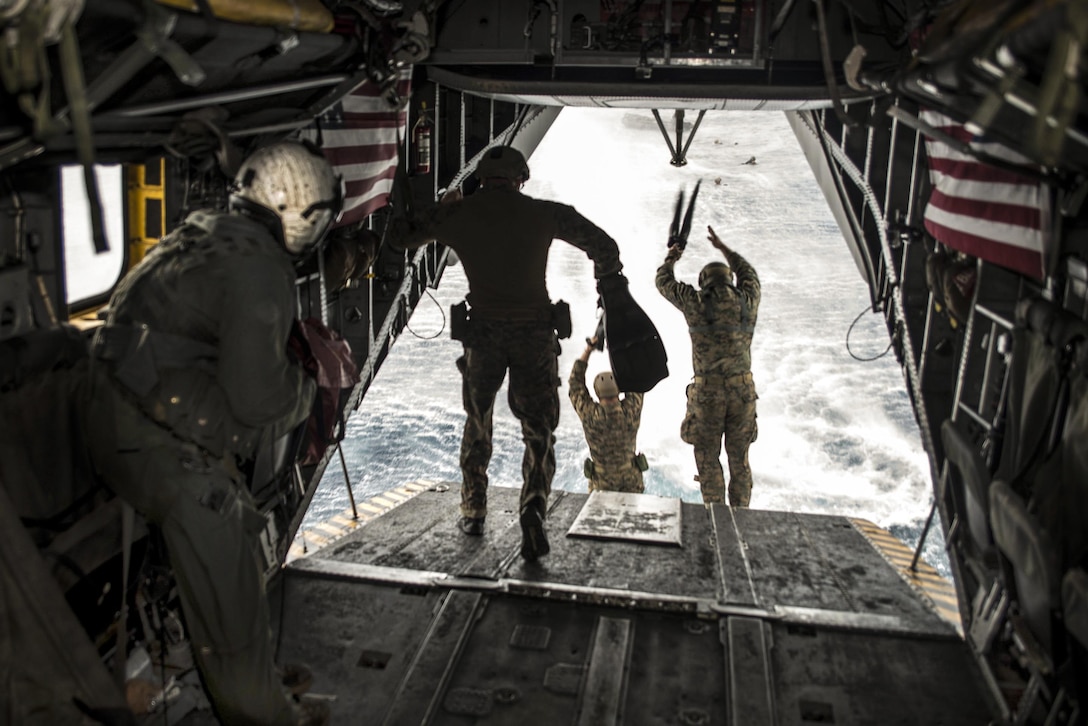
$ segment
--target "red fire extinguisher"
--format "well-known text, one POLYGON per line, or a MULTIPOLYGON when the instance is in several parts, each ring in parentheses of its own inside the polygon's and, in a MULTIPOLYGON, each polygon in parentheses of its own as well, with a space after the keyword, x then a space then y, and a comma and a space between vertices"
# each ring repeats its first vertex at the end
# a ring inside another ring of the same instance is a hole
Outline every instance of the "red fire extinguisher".
POLYGON ((413 126, 412 135, 412 142, 414 146, 414 174, 427 174, 431 172, 432 158, 432 141, 433 127, 427 113, 426 103, 422 102, 420 116, 413 126))

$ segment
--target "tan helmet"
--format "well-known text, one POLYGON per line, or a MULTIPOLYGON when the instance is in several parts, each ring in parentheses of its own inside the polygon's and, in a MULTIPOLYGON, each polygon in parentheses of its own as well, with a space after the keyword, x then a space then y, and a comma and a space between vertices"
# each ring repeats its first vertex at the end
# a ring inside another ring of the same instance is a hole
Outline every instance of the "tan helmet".
POLYGON ((619 390, 612 371, 604 371, 596 375, 593 384, 594 390, 599 400, 600 399, 611 397, 618 397, 619 390))
POLYGON ((511 146, 496 146, 487 151, 477 164, 476 174, 481 180, 489 178, 505 178, 519 183, 527 181, 530 176, 529 170, 525 158, 521 152, 511 146))
POLYGON ((730 285, 733 283, 732 272, 730 266, 722 262, 711 262, 704 266, 699 275, 698 282, 700 288, 705 289, 723 284, 730 285))
POLYGON ((254 206, 272 213, 281 222, 284 244, 292 255, 302 255, 318 243, 331 224, 339 217, 343 200, 341 179, 336 176, 320 149, 311 144, 294 141, 283 141, 257 149, 243 162, 235 178, 230 199, 231 208, 259 212, 254 206))

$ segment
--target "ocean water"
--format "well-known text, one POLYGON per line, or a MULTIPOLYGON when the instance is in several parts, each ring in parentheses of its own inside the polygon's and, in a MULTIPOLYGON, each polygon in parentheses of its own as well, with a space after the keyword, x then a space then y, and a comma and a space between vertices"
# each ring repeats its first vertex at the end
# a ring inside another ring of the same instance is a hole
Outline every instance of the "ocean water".
MULTIPOLYGON (((678 439, 691 370, 690 344, 681 314, 657 294, 653 274, 661 263, 677 193, 703 180, 686 253, 676 268, 677 277, 693 284, 703 264, 722 258, 706 239, 707 225, 754 266, 762 282, 762 298, 752 349, 752 370, 758 393, 759 437, 749 450, 754 482, 752 508, 857 516, 885 527, 913 548, 932 503, 931 475, 900 368, 891 352, 881 316, 870 312, 868 291, 783 114, 776 112, 707 112, 688 151, 686 166, 672 167, 666 143, 649 111, 566 108, 529 161, 532 174, 524 193, 573 205, 617 240, 632 294, 654 321, 668 350, 670 376, 647 394, 638 443, 651 464, 645 478, 647 493, 701 502, 691 448, 678 439)), ((460 378, 454 365, 462 346, 449 338, 446 313, 468 290, 461 266, 448 269, 439 288, 420 303, 347 428, 343 449, 356 501, 417 479, 460 481, 458 454, 463 420, 460 378)), ((588 452, 581 427, 567 397, 566 378, 596 323, 596 290, 589 258, 572 246, 556 240, 548 262, 549 294, 570 303, 575 334, 561 344, 561 417, 557 435, 555 490, 586 491, 581 465, 588 452)), ((491 484, 519 487, 523 447, 518 424, 506 405, 505 385, 496 402, 491 484)), ((304 528, 349 507, 343 471, 334 457, 309 510, 304 528)), ((947 576, 949 572, 938 527, 934 526, 922 556, 947 576)), ((587 380, 608 365, 605 353, 591 356, 587 380)))

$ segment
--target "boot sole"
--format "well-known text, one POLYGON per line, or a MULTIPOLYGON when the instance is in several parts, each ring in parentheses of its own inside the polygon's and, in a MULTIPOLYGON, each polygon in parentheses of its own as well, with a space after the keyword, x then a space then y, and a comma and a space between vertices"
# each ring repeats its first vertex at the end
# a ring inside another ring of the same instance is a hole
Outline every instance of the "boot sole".
POLYGON ((520 521, 523 533, 523 539, 521 549, 521 556, 528 561, 534 561, 550 552, 550 548, 544 528, 542 516, 534 509, 529 509, 521 514, 520 521))

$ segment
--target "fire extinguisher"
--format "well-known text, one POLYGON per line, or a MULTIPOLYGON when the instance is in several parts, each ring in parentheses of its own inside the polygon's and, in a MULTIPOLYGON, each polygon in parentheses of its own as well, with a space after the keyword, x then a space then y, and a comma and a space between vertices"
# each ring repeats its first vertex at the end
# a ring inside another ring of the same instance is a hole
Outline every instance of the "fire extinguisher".
POLYGON ((412 135, 412 141, 414 148, 414 174, 430 174, 432 163, 432 141, 433 127, 427 113, 426 103, 422 102, 420 116, 413 126, 412 135))

